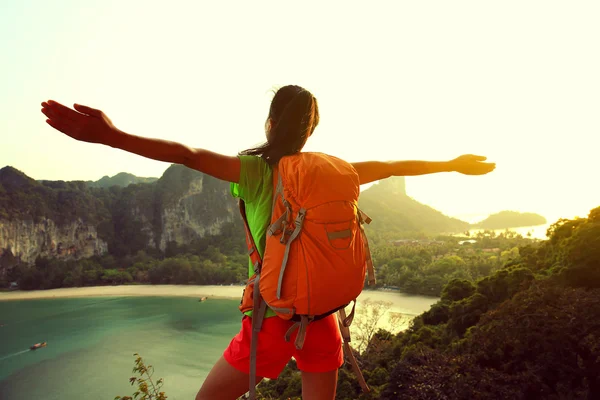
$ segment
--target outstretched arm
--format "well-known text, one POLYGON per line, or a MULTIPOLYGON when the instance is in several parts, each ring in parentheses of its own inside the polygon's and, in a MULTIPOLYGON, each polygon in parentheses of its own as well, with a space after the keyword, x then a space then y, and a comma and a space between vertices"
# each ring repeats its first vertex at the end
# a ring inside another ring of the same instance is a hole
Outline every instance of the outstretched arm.
POLYGON ((42 103, 42 112, 49 118, 45 121, 52 127, 77 140, 93 143, 98 143, 117 148, 155 160, 181 164, 225 181, 238 183, 240 172, 240 160, 236 157, 228 156, 201 149, 191 148, 180 143, 157 139, 147 138, 128 134, 116 128, 109 119, 102 111, 81 105, 75 104, 74 110, 54 101, 50 100, 42 103))
POLYGON ((443 172, 457 172, 468 175, 481 175, 486 174, 495 169, 495 163, 485 163, 486 157, 473 155, 468 154, 449 161, 436 162, 428 161, 396 161, 382 162, 376 161, 352 163, 358 173, 360 178, 360 184, 364 184, 394 176, 409 176, 420 175, 443 172))

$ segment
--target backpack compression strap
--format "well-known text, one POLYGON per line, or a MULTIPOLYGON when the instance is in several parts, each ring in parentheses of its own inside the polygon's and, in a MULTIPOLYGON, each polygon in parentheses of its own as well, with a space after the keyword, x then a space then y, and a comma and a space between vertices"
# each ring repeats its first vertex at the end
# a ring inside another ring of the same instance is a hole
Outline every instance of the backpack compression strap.
POLYGON ((249 388, 250 400, 256 400, 256 362, 258 343, 258 334, 261 329, 266 310, 266 303, 262 298, 260 294, 260 279, 262 264, 262 260, 258 251, 249 227, 245 210, 245 203, 240 199, 239 204, 240 212, 244 223, 246 234, 246 241, 249 255, 253 265, 255 274, 254 283, 253 296, 252 331, 250 355, 249 388))
POLYGON ((294 227, 293 231, 288 231, 287 226, 289 217, 291 217, 293 211, 289 202, 285 199, 283 182, 281 175, 277 172, 277 183, 273 199, 272 213, 274 212, 276 203, 279 197, 287 210, 274 222, 269 226, 268 231, 269 236, 281 233, 280 243, 284 244, 286 246, 279 274, 277 290, 277 299, 281 299, 281 293, 284 274, 288 261, 292 242, 298 237, 302 230, 304 219, 306 215, 306 209, 300 208, 294 222, 294 227), (290 236, 285 236, 289 233, 290 236))
POLYGON ((343 347, 345 355, 350 362, 353 371, 356 376, 359 383, 364 393, 370 392, 370 389, 364 378, 364 377, 359 367, 356 359, 349 344, 351 340, 350 335, 349 326, 352 321, 354 310, 354 305, 351 316, 347 317, 344 308, 340 309, 337 314, 340 331, 343 338, 343 347))

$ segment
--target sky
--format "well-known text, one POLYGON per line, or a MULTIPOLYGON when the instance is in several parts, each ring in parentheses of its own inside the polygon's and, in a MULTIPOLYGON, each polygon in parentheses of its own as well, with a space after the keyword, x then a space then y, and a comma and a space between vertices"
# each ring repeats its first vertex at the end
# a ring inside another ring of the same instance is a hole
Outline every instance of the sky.
POLYGON ((273 88, 288 84, 303 85, 319 100, 321 122, 305 150, 326 152, 351 161, 378 160, 448 160, 465 153, 482 154, 498 164, 493 174, 476 177, 450 173, 407 178, 408 195, 449 215, 467 218, 505 210, 537 212, 553 220, 560 217, 586 216, 590 209, 600 205, 598 144, 600 97, 600 1, 532 1, 361 1, 146 1, 5 0, 0 3, 0 167, 11 165, 35 179, 64 180, 95 180, 124 171, 140 176, 160 176, 169 165, 100 145, 77 142, 46 125, 39 103, 50 98, 71 106, 75 102, 102 109, 120 129, 134 134, 171 140, 233 155, 264 140, 264 125, 273 88))

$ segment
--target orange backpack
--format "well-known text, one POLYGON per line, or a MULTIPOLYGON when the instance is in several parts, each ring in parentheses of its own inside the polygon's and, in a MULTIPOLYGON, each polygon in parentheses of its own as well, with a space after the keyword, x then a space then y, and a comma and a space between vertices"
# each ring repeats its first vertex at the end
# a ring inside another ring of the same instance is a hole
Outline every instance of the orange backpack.
POLYGON ((253 309, 250 366, 250 399, 255 398, 257 340, 267 306, 281 318, 295 322, 285 336, 288 342, 293 332, 298 329, 295 345, 297 349, 302 349, 308 324, 337 312, 341 332, 344 339, 344 350, 364 390, 369 391, 348 344, 350 340, 349 327, 353 319, 355 301, 364 287, 365 276, 368 271, 369 284, 373 284, 375 280, 367 239, 361 224, 370 222, 369 218, 357 208, 360 187, 358 174, 352 165, 335 157, 319 153, 300 153, 282 158, 275 169, 273 177, 274 193, 271 224, 268 230, 264 255, 262 261, 256 247, 246 220, 244 203, 240 200, 240 210, 246 226, 246 239, 250 256, 255 270, 244 291, 240 308, 243 313, 253 309), (346 316, 344 307, 354 302, 350 315, 346 316))

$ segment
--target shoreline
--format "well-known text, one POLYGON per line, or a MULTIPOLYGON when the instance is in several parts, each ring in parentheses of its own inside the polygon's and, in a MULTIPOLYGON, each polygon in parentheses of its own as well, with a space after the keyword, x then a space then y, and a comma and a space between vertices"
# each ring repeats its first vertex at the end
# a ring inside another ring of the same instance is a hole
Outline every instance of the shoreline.
POLYGON ((118 285, 116 286, 97 286, 26 291, 18 290, 6 292, 0 292, 0 301, 7 301, 41 299, 75 298, 88 297, 112 297, 116 296, 131 297, 189 297, 196 298, 205 297, 215 299, 227 299, 238 300, 241 298, 244 287, 239 285, 230 286, 208 285, 118 285))
MULTIPOLYGON (((0 301, 9 301, 39 299, 47 299, 93 297, 113 297, 117 296, 128 297, 185 297, 198 298, 205 297, 215 299, 225 299, 240 300, 245 286, 236 285, 116 285, 114 286, 96 286, 24 291, 22 290, 0 291, 0 301)), ((412 298, 424 298, 439 299, 439 297, 405 293, 398 290, 382 289, 371 289, 365 288, 358 298, 376 297, 385 296, 389 294, 398 294, 406 300, 412 298)))

